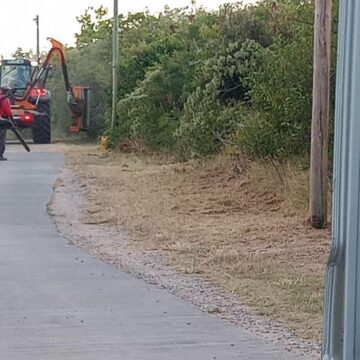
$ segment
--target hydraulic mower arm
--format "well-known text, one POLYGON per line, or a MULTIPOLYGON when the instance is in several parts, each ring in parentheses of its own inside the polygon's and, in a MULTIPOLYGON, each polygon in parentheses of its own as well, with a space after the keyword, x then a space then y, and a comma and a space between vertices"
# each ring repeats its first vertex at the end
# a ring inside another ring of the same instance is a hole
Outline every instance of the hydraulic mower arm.
POLYGON ((62 70, 65 86, 67 97, 67 102, 69 107, 71 111, 74 116, 78 117, 82 116, 84 109, 84 105, 81 99, 77 99, 74 93, 73 88, 70 83, 66 63, 64 53, 64 48, 63 44, 56 40, 52 38, 47 39, 52 43, 52 47, 48 54, 44 64, 47 67, 46 78, 51 67, 52 62, 54 58, 55 54, 57 54, 61 63, 62 70))
POLYGON ((64 52, 64 48, 63 44, 56 40, 51 38, 48 38, 52 45, 52 47, 49 52, 45 60, 36 74, 30 83, 26 91, 22 97, 17 98, 17 100, 25 100, 30 96, 32 89, 38 85, 40 85, 44 87, 50 71, 52 67, 52 63, 55 56, 57 54, 60 61, 64 80, 66 93, 67 97, 67 103, 74 118, 79 118, 83 115, 84 109, 84 102, 81 98, 77 98, 71 85, 69 79, 65 58, 64 52))

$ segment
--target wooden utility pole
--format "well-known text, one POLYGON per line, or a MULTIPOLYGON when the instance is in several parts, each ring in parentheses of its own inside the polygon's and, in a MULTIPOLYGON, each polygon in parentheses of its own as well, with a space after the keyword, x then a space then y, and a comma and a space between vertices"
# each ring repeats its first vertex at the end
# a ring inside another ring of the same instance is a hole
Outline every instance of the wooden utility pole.
POLYGON ((327 224, 327 220, 328 162, 328 132, 330 97, 330 74, 331 40, 332 0, 315 0, 314 46, 314 64, 313 87, 313 102, 312 121, 311 144, 310 185, 310 221, 312 226, 316 228, 324 228, 327 224))

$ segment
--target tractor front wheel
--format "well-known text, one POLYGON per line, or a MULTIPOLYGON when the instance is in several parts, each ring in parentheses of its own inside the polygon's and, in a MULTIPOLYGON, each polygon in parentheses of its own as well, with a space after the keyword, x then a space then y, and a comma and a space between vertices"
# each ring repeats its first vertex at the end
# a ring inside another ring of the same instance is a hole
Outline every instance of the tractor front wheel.
POLYGON ((49 144, 51 141, 51 118, 50 103, 44 102, 45 103, 40 103, 37 110, 41 114, 36 117, 32 131, 33 140, 35 144, 49 144))

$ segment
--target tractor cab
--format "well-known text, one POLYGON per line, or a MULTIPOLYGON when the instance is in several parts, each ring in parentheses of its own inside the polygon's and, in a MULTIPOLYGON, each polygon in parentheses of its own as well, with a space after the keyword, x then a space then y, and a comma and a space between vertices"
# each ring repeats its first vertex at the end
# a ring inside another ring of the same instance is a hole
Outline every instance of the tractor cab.
POLYGON ((11 60, 2 60, 0 70, 0 85, 10 87, 13 91, 14 96, 19 97, 23 96, 32 80, 33 75, 36 70, 36 68, 32 66, 31 61, 26 59, 15 59, 11 60))

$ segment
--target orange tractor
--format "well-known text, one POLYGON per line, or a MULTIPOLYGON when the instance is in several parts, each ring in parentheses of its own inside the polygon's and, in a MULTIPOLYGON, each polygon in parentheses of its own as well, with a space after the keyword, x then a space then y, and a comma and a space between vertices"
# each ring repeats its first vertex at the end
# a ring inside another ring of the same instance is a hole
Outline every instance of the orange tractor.
POLYGON ((19 128, 31 128, 33 141, 38 144, 45 144, 51 142, 51 110, 50 103, 51 95, 49 90, 45 86, 49 73, 52 68, 52 63, 55 55, 57 54, 61 64, 68 104, 72 115, 73 123, 69 131, 79 132, 88 128, 90 117, 90 89, 86 87, 72 87, 69 81, 67 68, 64 53, 64 46, 59 42, 53 39, 48 39, 52 42, 52 47, 43 63, 39 66, 33 66, 31 60, 23 59, 2 60, 0 70, 0 85, 10 87, 11 91, 10 99, 12 104, 12 109, 15 126, 19 128))

